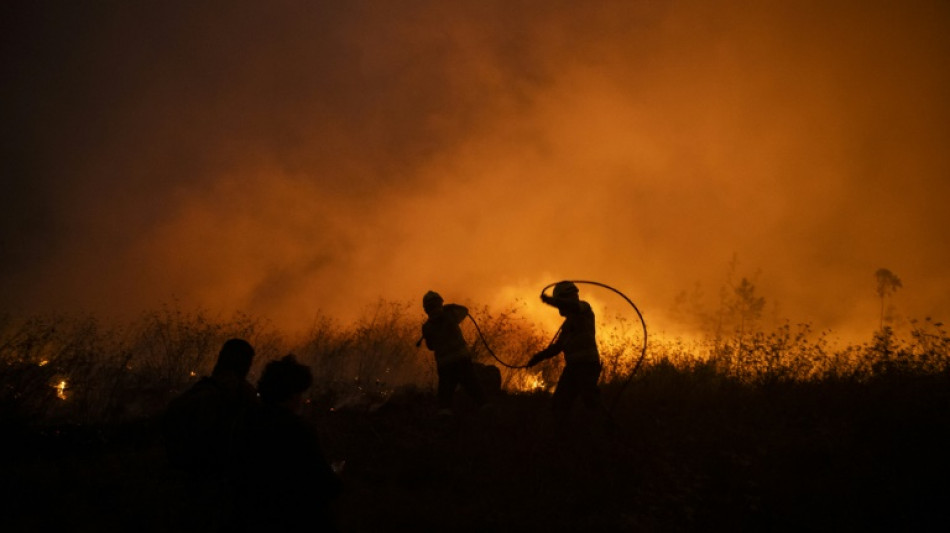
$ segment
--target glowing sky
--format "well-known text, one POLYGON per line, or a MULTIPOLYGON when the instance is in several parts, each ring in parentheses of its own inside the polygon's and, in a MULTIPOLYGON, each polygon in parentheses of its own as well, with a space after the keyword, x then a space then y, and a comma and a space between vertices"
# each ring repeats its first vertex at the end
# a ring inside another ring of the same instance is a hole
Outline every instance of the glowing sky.
POLYGON ((739 276, 750 276, 777 315, 823 327, 873 330, 879 317, 873 272, 888 267, 905 282, 893 301, 902 317, 950 319, 950 104, 950 4, 944 1, 883 2, 773 1, 338 1, 326 2, 11 2, 0 8, 2 31, 0 250, 0 307, 10 312, 85 311, 121 316, 176 300, 183 306, 261 314, 288 328, 307 324, 318 311, 348 321, 379 299, 416 301, 431 288, 451 299, 498 306, 519 298, 534 302, 542 285, 564 278, 600 280, 626 292, 660 328, 674 328, 670 312, 676 294, 699 284, 712 307, 735 254, 739 276))

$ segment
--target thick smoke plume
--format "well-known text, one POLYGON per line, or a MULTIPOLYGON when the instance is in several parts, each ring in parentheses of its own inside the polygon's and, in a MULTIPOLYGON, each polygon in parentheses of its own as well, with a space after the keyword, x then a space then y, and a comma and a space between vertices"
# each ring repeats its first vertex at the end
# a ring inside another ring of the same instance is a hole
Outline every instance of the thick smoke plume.
MULTIPOLYGON (((172 301, 222 312, 241 310, 269 317, 286 328, 306 327, 318 312, 349 321, 379 299, 416 301, 430 288, 450 299, 494 306, 536 301, 541 286, 561 278, 602 280, 625 291, 660 331, 684 327, 672 310, 676 295, 697 285, 712 310, 736 257, 734 276, 752 279, 775 317, 866 335, 879 324, 874 272, 887 267, 905 282, 893 302, 902 317, 950 316, 948 248, 950 181, 950 8, 946 2, 650 2, 420 1, 403 2, 14 2, 3 10, 2 159, 0 303, 7 312, 88 311, 120 317, 172 301)), ((620 307, 608 294, 591 296, 620 307)))

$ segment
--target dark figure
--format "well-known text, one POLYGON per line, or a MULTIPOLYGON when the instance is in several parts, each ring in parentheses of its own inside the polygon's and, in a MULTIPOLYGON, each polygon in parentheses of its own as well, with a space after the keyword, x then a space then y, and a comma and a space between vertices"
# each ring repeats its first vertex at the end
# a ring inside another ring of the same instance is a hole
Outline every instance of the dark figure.
POLYGON ((226 478, 239 467, 237 457, 241 441, 249 419, 253 416, 259 405, 255 389, 246 379, 255 354, 253 347, 244 339, 230 339, 223 344, 211 376, 204 377, 183 393, 171 401, 165 413, 163 429, 167 455, 172 465, 188 472, 218 478, 226 478))
POLYGON ((303 402, 303 393, 313 384, 310 368, 298 363, 292 354, 267 365, 258 384, 262 405, 261 411, 252 428, 245 453, 245 474, 237 484, 236 530, 259 533, 267 531, 283 532, 294 531, 337 531, 328 505, 342 493, 343 483, 326 460, 314 430, 297 414, 303 402))
POLYGON ((557 283, 553 290, 553 297, 542 294, 541 298, 544 303, 556 307, 560 315, 565 317, 559 333, 550 346, 534 355, 526 365, 530 367, 564 352, 565 365, 553 395, 552 408, 560 421, 566 419, 577 397, 581 397, 586 407, 593 409, 601 406, 597 384, 601 370, 601 364, 595 336, 595 316, 589 304, 579 299, 578 289, 573 283, 567 281, 557 283))
POLYGON ((486 398, 491 398, 500 395, 502 391, 502 377, 500 371, 497 366, 483 363, 473 362, 474 371, 479 383, 486 398))
POLYGON ((437 293, 430 291, 423 296, 423 307, 429 318, 422 326, 422 335, 426 343, 427 348, 433 351, 436 360, 438 377, 438 400, 441 414, 451 414, 452 400, 456 389, 460 384, 480 408, 486 404, 485 396, 474 370, 470 351, 461 331, 460 324, 468 314, 468 308, 457 304, 443 304, 443 298, 437 293))

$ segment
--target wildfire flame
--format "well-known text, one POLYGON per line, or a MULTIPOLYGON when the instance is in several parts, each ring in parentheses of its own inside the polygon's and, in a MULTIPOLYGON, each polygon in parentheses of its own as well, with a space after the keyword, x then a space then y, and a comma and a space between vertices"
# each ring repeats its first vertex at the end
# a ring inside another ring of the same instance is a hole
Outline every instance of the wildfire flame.
POLYGON ((539 390, 543 389, 547 386, 545 382, 541 376, 541 372, 528 378, 528 385, 530 390, 539 390))
POLYGON ((54 387, 57 391, 57 397, 62 400, 66 400, 67 398, 65 391, 67 387, 67 382, 64 380, 62 380, 54 387))
POLYGON ((543 379, 540 371, 534 374, 525 374, 513 384, 515 389, 524 392, 535 392, 544 390, 548 387, 546 383, 543 379))

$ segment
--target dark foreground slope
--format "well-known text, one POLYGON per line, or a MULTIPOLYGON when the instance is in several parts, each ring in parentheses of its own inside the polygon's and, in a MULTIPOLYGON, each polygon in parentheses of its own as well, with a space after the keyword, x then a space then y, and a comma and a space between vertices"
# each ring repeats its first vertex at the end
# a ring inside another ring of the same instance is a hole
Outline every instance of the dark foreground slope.
MULTIPOLYGON (((560 431, 550 423, 546 395, 499 397, 492 412, 476 412, 460 399, 458 417, 437 418, 431 397, 424 394, 404 394, 379 407, 332 411, 316 399, 306 414, 317 426, 330 459, 345 459, 346 494, 334 507, 343 531, 683 531, 950 530, 950 381, 943 377, 891 378, 863 384, 834 382, 756 387, 674 373, 644 375, 628 389, 617 406, 614 426, 606 428, 602 419, 579 412, 570 426, 560 431)), ((153 420, 106 427, 4 424, 2 531, 168 531, 213 529, 227 506, 215 500, 216 486, 189 488, 183 477, 166 466, 153 420)))

